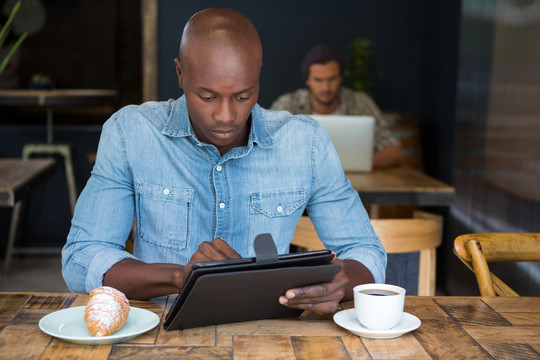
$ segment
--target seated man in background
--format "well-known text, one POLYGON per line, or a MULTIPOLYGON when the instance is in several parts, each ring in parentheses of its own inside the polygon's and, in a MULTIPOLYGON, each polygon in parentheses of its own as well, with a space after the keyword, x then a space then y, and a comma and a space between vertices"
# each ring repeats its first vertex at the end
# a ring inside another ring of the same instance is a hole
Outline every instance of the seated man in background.
POLYGON ((404 154, 399 141, 392 134, 380 110, 372 99, 365 93, 352 90, 342 86, 343 79, 344 59, 332 46, 321 44, 310 49, 305 56, 301 64, 301 71, 306 87, 281 96, 271 105, 270 110, 287 110, 294 114, 330 114, 353 115, 369 115, 375 117, 375 127, 373 167, 387 167, 401 164, 404 160, 404 154))
POLYGON ((116 113, 104 124, 92 174, 79 198, 66 244, 62 253, 63 276, 71 291, 86 292, 103 285, 114 287, 135 299, 144 299, 177 293, 182 287, 194 263, 254 256, 254 239, 260 233, 270 233, 280 254, 287 253, 298 220, 306 209, 325 246, 338 255, 334 260, 342 269, 331 282, 286 291, 277 301, 286 306, 323 312, 334 312, 341 301, 353 299, 352 286, 369 282, 385 282, 386 253, 370 222, 357 193, 346 179, 335 151, 328 151, 330 139, 324 128, 310 117, 266 110, 258 105, 260 71, 262 66, 262 47, 255 27, 243 14, 229 9, 206 9, 194 15, 185 26, 180 42, 179 57, 174 60, 177 80, 185 94, 178 99, 127 106, 116 113), (124 250, 135 217, 136 221, 133 254, 124 250))

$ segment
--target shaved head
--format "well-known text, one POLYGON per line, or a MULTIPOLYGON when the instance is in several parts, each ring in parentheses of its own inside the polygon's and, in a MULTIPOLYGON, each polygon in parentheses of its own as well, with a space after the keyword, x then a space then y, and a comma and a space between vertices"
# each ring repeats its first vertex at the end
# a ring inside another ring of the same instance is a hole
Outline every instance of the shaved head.
POLYGON ((248 54, 253 60, 258 62, 262 67, 262 48, 256 28, 246 16, 239 12, 231 9, 215 8, 210 8, 199 12, 192 16, 185 26, 180 43, 179 58, 181 62, 187 61, 193 53, 211 49, 217 50, 227 47, 234 51, 248 54))

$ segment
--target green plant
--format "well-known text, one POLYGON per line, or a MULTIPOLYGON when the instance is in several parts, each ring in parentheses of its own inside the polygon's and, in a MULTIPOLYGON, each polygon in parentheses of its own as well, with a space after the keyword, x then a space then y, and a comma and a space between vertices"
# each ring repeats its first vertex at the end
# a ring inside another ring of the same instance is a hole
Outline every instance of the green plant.
MULTIPOLYGON (((21 5, 21 1, 19 0, 15 5, 12 10, 9 17, 4 26, 0 25, 0 49, 1 49, 9 34, 11 29, 13 20, 21 5)), ((25 39, 27 35, 25 31, 18 39, 8 52, 4 59, 0 59, 0 76, 9 62, 13 55, 20 46, 25 39)))
POLYGON ((359 37, 352 40, 349 46, 349 52, 347 58, 347 64, 344 70, 344 75, 350 87, 358 91, 362 91, 372 95, 375 89, 375 78, 382 76, 382 73, 376 69, 374 64, 376 57, 371 48, 371 40, 359 37))

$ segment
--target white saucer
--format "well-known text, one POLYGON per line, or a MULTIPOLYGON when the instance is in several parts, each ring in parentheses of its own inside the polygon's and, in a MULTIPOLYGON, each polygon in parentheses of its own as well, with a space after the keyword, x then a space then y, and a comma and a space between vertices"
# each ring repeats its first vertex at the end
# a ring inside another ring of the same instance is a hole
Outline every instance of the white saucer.
POLYGON ((404 312, 401 321, 394 327, 387 330, 374 330, 368 329, 361 325, 357 318, 356 319, 355 308, 341 311, 335 314, 333 318, 336 324, 359 336, 377 339, 386 339, 395 338, 416 329, 420 326, 421 322, 417 317, 411 314, 404 312))
POLYGON ((49 314, 40 319, 39 324, 39 328, 47 334, 74 343, 91 345, 116 343, 128 340, 134 337, 152 329, 159 324, 160 320, 159 316, 152 312, 147 310, 134 307, 131 307, 126 323, 120 330, 109 336, 95 337, 89 334, 84 318, 85 305, 71 308, 59 310, 49 314))

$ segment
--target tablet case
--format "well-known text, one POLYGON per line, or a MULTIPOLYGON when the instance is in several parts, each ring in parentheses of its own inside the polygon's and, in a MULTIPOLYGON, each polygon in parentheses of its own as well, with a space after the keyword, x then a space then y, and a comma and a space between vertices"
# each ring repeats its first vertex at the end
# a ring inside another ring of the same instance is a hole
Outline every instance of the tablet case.
POLYGON ((166 317, 163 327, 167 331, 219 324, 282 317, 292 317, 300 315, 303 310, 289 308, 280 304, 278 300, 288 289, 329 282, 340 270, 340 265, 330 263, 335 256, 328 250, 323 250, 297 254, 278 255, 271 234, 261 234, 256 237, 254 247, 257 257, 200 263, 194 265, 184 285, 166 317))

